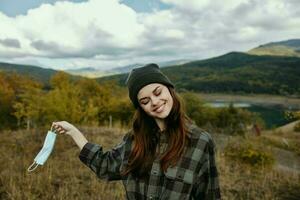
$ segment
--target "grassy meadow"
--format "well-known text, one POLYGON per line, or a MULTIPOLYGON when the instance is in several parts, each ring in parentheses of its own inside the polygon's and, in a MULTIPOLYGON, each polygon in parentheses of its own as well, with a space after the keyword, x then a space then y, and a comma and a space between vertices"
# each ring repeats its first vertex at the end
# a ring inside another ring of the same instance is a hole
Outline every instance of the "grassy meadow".
MULTIPOLYGON (((107 182, 96 177, 89 168, 82 164, 78 157, 79 153, 79 149, 73 141, 68 135, 58 135, 54 150, 44 166, 39 167, 31 173, 27 172, 27 169, 42 146, 47 129, 32 129, 34 130, 6 131, 0 132, 0 152, 1 156, 0 165, 0 199, 19 200, 27 199, 32 200, 38 199, 49 200, 61 200, 70 199, 75 200, 88 199, 90 200, 125 199, 125 194, 121 182, 107 182)), ((278 137, 283 136, 288 140, 300 142, 299 133, 280 133, 274 134, 275 138, 263 134, 260 138, 250 135, 245 137, 237 136, 226 137, 219 141, 222 135, 212 134, 216 141, 218 150, 216 156, 220 177, 220 183, 223 200, 243 199, 251 200, 264 199, 293 200, 300 199, 300 173, 295 170, 285 170, 278 168, 276 162, 272 165, 251 165, 241 160, 226 156, 228 154, 227 143, 231 146, 235 144, 251 143, 253 147, 248 156, 242 158, 255 158, 255 150, 262 148, 271 152, 273 147, 280 148, 278 144, 278 137)), ((118 128, 94 127, 80 127, 80 129, 85 135, 89 141, 103 145, 105 150, 107 150, 117 144, 121 139, 126 130, 118 128)), ((293 147, 297 149, 299 144, 297 142, 293 147)))

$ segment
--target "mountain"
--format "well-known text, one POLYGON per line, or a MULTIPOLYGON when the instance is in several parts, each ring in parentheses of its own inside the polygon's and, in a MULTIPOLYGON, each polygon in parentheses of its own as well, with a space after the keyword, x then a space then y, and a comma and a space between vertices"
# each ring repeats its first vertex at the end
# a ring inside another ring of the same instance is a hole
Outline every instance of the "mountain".
MULTIPOLYGON (((260 93, 269 94, 290 95, 300 97, 300 57, 265 55, 255 55, 247 53, 235 52, 231 52, 224 55, 208 59, 189 62, 185 60, 177 61, 172 61, 167 64, 173 64, 170 66, 166 66, 162 63, 158 63, 162 66, 162 71, 166 73, 175 84, 177 89, 182 91, 187 90, 191 91, 213 93, 217 92, 230 93, 260 93)), ((15 71, 18 73, 28 75, 45 83, 49 83, 50 77, 54 75, 57 71, 52 69, 48 69, 27 65, 20 65, 5 63, 0 63, 0 71, 15 71)), ((120 85, 125 86, 125 81, 129 72, 132 68, 144 65, 139 63, 118 68, 111 69, 103 72, 107 74, 118 74, 95 79, 100 83, 110 80, 114 80, 120 85)), ((298 53, 300 40, 295 39, 291 40, 271 43, 260 46, 266 48, 271 48, 282 45, 298 53)), ((81 69, 71 70, 72 73, 80 73, 84 71, 94 74, 99 70, 89 67, 81 69)), ((71 77, 77 78, 75 75, 71 77)))
MULTIPOLYGON (((78 75, 91 78, 95 78, 113 75, 117 74, 128 73, 134 68, 140 67, 146 64, 147 63, 134 63, 136 64, 125 65, 127 66, 116 67, 106 70, 101 69, 99 68, 89 67, 85 67, 77 69, 65 70, 66 72, 74 75, 78 75)), ((161 68, 169 66, 183 64, 188 62, 190 60, 182 59, 180 60, 175 60, 163 62, 159 62, 158 64, 161 68)))
POLYGON ((139 63, 135 63, 137 64, 133 64, 120 67, 113 68, 109 70, 106 70, 105 72, 110 75, 119 74, 126 73, 130 72, 133 68, 135 68, 143 66, 143 64, 139 63))
MULTIPOLYGON (((300 58, 295 57, 273 56, 263 56, 251 55, 239 52, 233 52, 214 58, 186 63, 181 65, 166 67, 161 70, 175 83, 178 90, 184 90, 213 93, 215 92, 238 93, 261 93, 287 95, 296 95, 300 96, 300 58)), ((124 86, 128 73, 125 74, 117 75, 96 79, 100 82, 110 80, 114 80, 119 84, 124 86)))
POLYGON ((70 74, 75 75, 91 78, 95 78, 104 76, 111 75, 111 73, 108 73, 102 70, 99 70, 95 68, 91 67, 86 67, 82 68, 74 69, 64 70, 64 71, 70 74))
POLYGON ((130 71, 131 71, 131 69, 141 66, 143 64, 133 64, 131 65, 124 66, 122 67, 118 67, 107 70, 91 67, 85 67, 76 69, 64 70, 66 72, 73 75, 77 75, 90 78, 96 78, 101 77, 108 76, 116 74, 126 73, 130 71))
POLYGON ((273 42, 265 44, 250 50, 248 53, 254 55, 268 55, 281 56, 285 56, 300 57, 300 39, 292 39, 290 40, 283 41, 277 42, 273 42))
MULTIPOLYGON (((133 64, 121 67, 114 68, 106 71, 108 75, 109 74, 112 75, 117 74, 128 73, 133 69, 139 67, 141 67, 147 64, 148 63, 135 63, 137 64, 133 64)), ((183 64, 189 62, 189 60, 183 59, 179 60, 174 60, 170 61, 160 62, 157 63, 160 67, 161 68, 172 66, 183 64)))
MULTIPOLYGON (((9 72, 14 72, 18 74, 28 76, 35 80, 40 82, 44 84, 46 87, 46 89, 49 85, 51 77, 55 74, 61 71, 62 70, 56 70, 48 68, 44 68, 36 66, 30 65, 24 65, 18 64, 6 63, 0 62, 0 73, 1 71, 11 73, 9 72)), ((83 78, 82 76, 72 75, 70 73, 70 78, 73 80, 75 80, 83 78)))
POLYGON ((18 64, 6 63, 0 62, 0 71, 9 72, 15 72, 22 75, 26 75, 31 77, 36 80, 40 81, 44 83, 49 83, 50 77, 57 73, 58 71, 51 69, 44 68, 30 65, 24 65, 18 64))
POLYGON ((175 60, 162 62, 158 62, 158 64, 162 69, 162 67, 166 67, 180 65, 193 61, 191 60, 185 59, 181 59, 179 60, 175 60))
MULTIPOLYGON (((0 71, 13 72, 15 72, 20 74, 29 76, 35 79, 44 83, 49 83, 50 77, 54 75, 54 74, 58 72, 57 70, 49 69, 31 65, 26 65, 7 63, 0 62, 0 71)), ((116 74, 128 73, 129 72, 134 68, 139 67, 144 65, 146 64, 137 63, 135 64, 127 65, 122 67, 118 67, 107 70, 104 70, 96 68, 90 67, 85 67, 76 69, 62 70, 69 74, 74 75, 71 77, 76 77, 81 76, 90 78, 94 78, 113 75, 116 74)), ((162 67, 164 67, 172 64, 174 65, 187 62, 187 60, 175 60, 173 61, 162 62, 158 64, 162 67)))

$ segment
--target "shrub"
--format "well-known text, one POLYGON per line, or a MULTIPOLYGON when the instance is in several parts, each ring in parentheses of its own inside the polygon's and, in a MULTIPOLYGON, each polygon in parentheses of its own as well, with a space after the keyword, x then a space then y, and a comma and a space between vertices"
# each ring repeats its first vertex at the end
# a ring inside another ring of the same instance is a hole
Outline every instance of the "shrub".
POLYGON ((255 167, 270 167, 274 165, 275 160, 272 154, 261 147, 255 146, 252 144, 244 140, 240 142, 230 142, 225 148, 225 156, 226 156, 232 159, 240 162, 246 164, 248 164, 255 167))
POLYGON ((296 124, 294 127, 294 131, 296 132, 300 132, 300 121, 297 123, 296 124))

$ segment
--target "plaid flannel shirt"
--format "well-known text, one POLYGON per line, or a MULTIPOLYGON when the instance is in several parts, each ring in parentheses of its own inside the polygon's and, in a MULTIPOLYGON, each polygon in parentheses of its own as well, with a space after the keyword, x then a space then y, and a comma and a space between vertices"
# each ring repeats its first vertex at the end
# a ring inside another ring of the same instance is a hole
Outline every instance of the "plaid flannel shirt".
MULTIPOLYGON (((164 173, 161 169, 159 159, 155 159, 153 163, 149 178, 146 180, 137 179, 131 174, 126 175, 126 177, 120 175, 120 171, 128 164, 128 160, 132 144, 131 132, 127 133, 124 137, 122 142, 105 153, 100 145, 89 143, 85 144, 79 155, 80 160, 86 165, 100 178, 108 180, 122 180, 126 193, 127 199, 131 200, 138 199, 169 199, 174 200, 179 199, 216 200, 221 199, 217 169, 215 159, 215 144, 210 134, 197 127, 195 124, 189 124, 188 129, 189 135, 191 140, 190 145, 186 147, 185 152, 178 162, 175 167, 169 167, 164 173)), ((167 147, 167 140, 165 134, 161 134, 158 147, 159 152, 164 152, 167 147)))

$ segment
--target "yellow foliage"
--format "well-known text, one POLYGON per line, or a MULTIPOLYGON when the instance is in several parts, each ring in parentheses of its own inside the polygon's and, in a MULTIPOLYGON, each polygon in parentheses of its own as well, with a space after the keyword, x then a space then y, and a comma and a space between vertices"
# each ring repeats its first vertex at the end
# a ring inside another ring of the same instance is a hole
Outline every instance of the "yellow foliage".
POLYGON ((275 162, 275 160, 272 154, 263 148, 259 147, 260 146, 255 146, 249 142, 244 140, 241 141, 228 143, 225 149, 225 156, 226 156, 233 159, 245 164, 248 164, 255 167, 271 167, 275 162))

